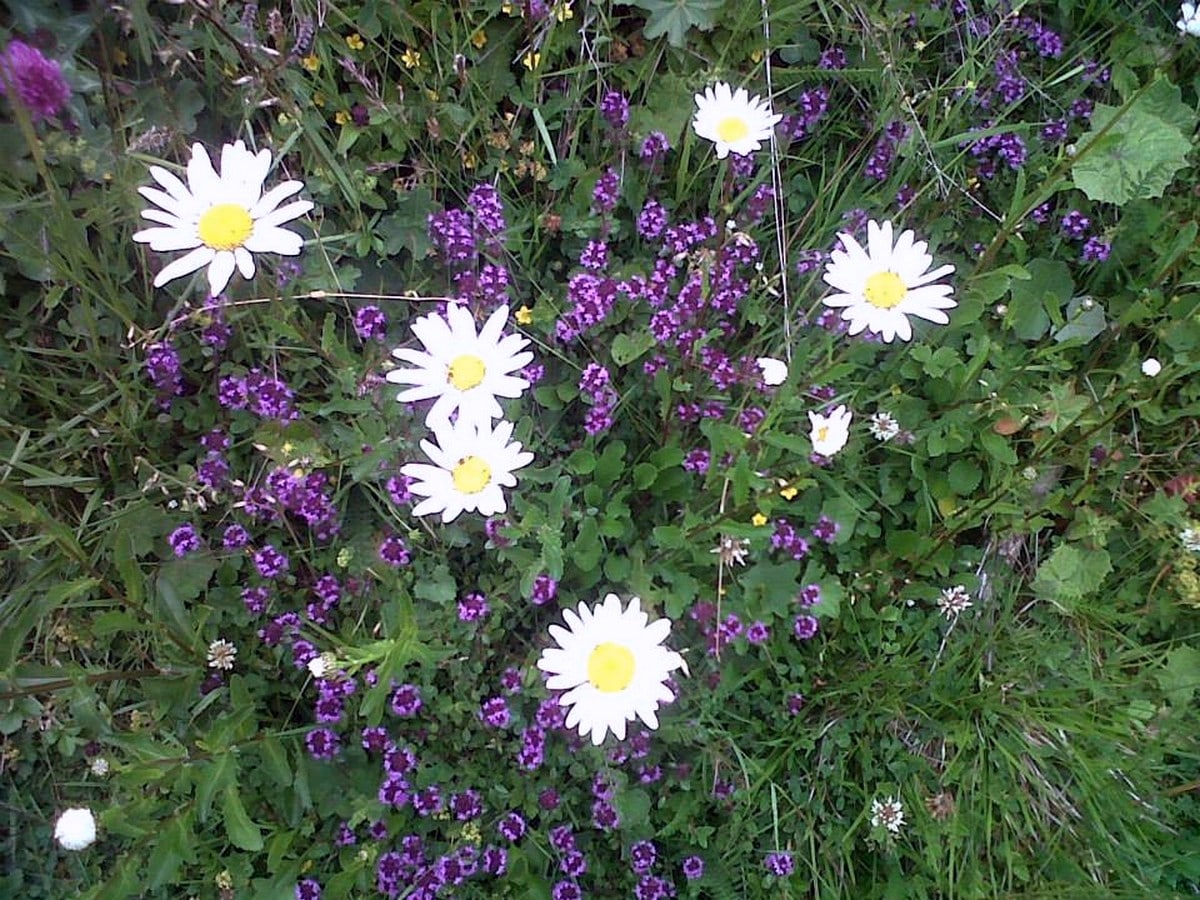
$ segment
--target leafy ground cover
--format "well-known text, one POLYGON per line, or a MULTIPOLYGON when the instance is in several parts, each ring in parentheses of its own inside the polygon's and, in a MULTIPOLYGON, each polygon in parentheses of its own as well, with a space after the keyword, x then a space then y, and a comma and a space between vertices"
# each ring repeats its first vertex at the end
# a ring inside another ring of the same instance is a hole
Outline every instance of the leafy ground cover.
POLYGON ((1193 152, 1200 92, 1196 9, 1155 3, 660 2, 300 3, 16 4, 2 23, 0 403, 0 810, 3 897, 795 897, 1167 896, 1200 890, 1197 734, 1200 434, 1200 260, 1193 152), (611 593, 623 618, 596 639, 584 624, 611 593), (467 393, 502 366, 495 407, 467 393), (738 87, 762 102, 729 114, 738 87))

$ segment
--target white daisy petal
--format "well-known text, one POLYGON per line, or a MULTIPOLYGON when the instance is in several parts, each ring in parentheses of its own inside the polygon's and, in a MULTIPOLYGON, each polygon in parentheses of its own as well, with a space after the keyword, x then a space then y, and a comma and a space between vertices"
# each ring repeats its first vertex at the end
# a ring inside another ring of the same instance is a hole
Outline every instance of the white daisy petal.
POLYGON ((561 706, 570 707, 565 722, 598 747, 610 731, 620 740, 625 739, 627 722, 639 719, 652 729, 658 727, 657 708, 674 697, 664 684, 675 669, 685 668, 682 657, 661 644, 669 636, 670 620, 660 618, 647 625, 648 617, 635 596, 624 609, 618 595, 610 594, 592 608, 581 602, 577 612, 567 608, 562 613, 568 627, 550 625, 549 635, 559 646, 544 649, 536 666, 548 675, 547 688, 567 691, 558 698, 561 706))
POLYGON ((304 187, 301 181, 286 181, 263 194, 263 184, 272 163, 271 152, 264 149, 252 154, 241 140, 222 146, 218 174, 204 145, 196 143, 186 167, 187 183, 160 166, 151 166, 150 175, 164 190, 141 186, 138 193, 160 208, 142 211, 143 217, 164 227, 141 230, 134 235, 134 240, 162 253, 188 249, 192 252, 163 268, 155 280, 156 288, 207 265, 209 287, 215 294, 225 289, 235 270, 247 279, 252 278, 257 268, 253 255, 264 252, 292 256, 302 251, 303 237, 279 226, 312 210, 312 202, 304 200, 278 205, 304 187))
POLYGON ((733 92, 727 83, 719 82, 694 96, 697 108, 691 125, 698 136, 713 141, 718 159, 724 159, 732 152, 743 156, 759 150, 764 142, 769 142, 775 125, 782 119, 782 115, 773 113, 768 102, 749 95, 745 87, 733 92))
POLYGON ((522 350, 530 341, 519 335, 502 335, 510 309, 504 305, 494 311, 477 334, 473 316, 466 307, 450 305, 445 317, 433 314, 419 318, 412 323, 411 330, 424 346, 424 352, 401 348, 393 351, 393 357, 416 367, 393 370, 387 377, 393 382, 419 385, 421 390, 402 391, 396 398, 401 401, 437 398, 424 420, 431 429, 448 427, 451 414, 457 411, 459 423, 477 425, 491 432, 492 420, 502 419, 495 431, 495 440, 501 446, 507 445, 512 433, 512 424, 502 421, 503 411, 496 398, 517 398, 530 386, 528 380, 514 374, 533 360, 532 353, 522 350))
POLYGON ((842 309, 842 319, 849 323, 848 332, 852 335, 868 330, 889 343, 897 337, 906 342, 912 338, 911 316, 946 325, 950 319, 943 311, 957 307, 952 285, 932 283, 956 271, 952 265, 942 265, 930 271, 934 259, 926 252, 927 242, 916 240, 914 232, 905 229, 893 241, 894 230, 891 221, 877 222, 871 219, 867 226, 867 245, 865 250, 850 234, 840 234, 841 248, 832 252, 822 279, 837 292, 822 299, 826 306, 842 309))

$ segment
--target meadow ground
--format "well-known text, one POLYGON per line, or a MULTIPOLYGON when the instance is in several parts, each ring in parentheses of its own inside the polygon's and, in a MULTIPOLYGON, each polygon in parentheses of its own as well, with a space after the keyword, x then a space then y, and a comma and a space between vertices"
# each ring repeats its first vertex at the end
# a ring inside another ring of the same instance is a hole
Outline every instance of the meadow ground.
POLYGON ((1200 250, 1194 145, 1200 101, 1200 13, 1160 2, 881 2, 688 0, 471 2, 87 3, 13 3, 0 20, 0 584, 0 898, 667 897, 1157 897, 1200 891, 1196 688, 1200 679, 1200 250))

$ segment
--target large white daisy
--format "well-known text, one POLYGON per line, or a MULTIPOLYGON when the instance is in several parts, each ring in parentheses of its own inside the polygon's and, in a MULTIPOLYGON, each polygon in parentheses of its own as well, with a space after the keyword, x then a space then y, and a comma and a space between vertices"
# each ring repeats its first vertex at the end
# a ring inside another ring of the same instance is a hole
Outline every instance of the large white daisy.
POLYGON ((933 258, 926 252, 927 242, 914 240, 914 231, 908 230, 901 232, 893 247, 893 226, 889 220, 880 224, 872 219, 868 224, 866 250, 848 233, 839 234, 842 248, 833 251, 823 277, 825 282, 840 292, 823 298, 824 305, 844 308, 841 317, 849 322, 849 334, 858 334, 867 328, 888 343, 898 336, 905 341, 911 340, 913 331, 907 317, 913 315, 940 324, 948 324, 949 318, 943 310, 954 308, 957 304, 951 297, 952 285, 930 283, 955 271, 954 265, 944 265, 928 272, 933 258))
POLYGON ((670 632, 671 622, 663 617, 650 624, 636 596, 624 610, 618 596, 611 593, 594 609, 581 602, 577 613, 569 608, 562 613, 569 629, 556 624, 548 629, 558 646, 544 649, 536 666, 548 674, 547 688, 564 691, 559 705, 571 707, 565 723, 568 728, 578 727, 581 736, 591 735, 592 744, 599 746, 611 729, 619 741, 626 737, 626 722, 639 718, 651 729, 658 728, 657 706, 675 699, 665 683, 673 670, 687 667, 681 655, 661 645, 670 632))
POLYGON ((1181 18, 1176 23, 1177 27, 1181 32, 1192 36, 1196 36, 1200 37, 1200 11, 1195 4, 1188 2, 1183 2, 1181 6, 1180 14, 1181 18))
POLYGON ((694 96, 697 107, 692 123, 693 129, 698 136, 714 142, 718 159, 725 159, 730 152, 740 155, 747 155, 760 149, 762 143, 770 140, 773 128, 782 119, 782 115, 773 113, 769 102, 757 96, 750 97, 745 87, 733 91, 728 83, 719 82, 694 96))
POLYGON ((282 201, 303 189, 302 181, 286 181, 263 193, 263 184, 271 164, 271 151, 264 149, 254 155, 241 140, 222 146, 219 175, 214 169, 204 145, 195 143, 187 169, 187 184, 162 167, 152 166, 149 173, 164 190, 141 186, 138 193, 161 208, 143 210, 142 217, 162 225, 134 233, 133 238, 159 252, 190 251, 161 270, 154 280, 155 288, 207 266, 210 291, 214 296, 225 289, 235 268, 248 280, 256 272, 253 254, 268 252, 289 256, 297 255, 303 246, 302 236, 279 226, 306 213, 314 207, 311 201, 299 200, 280 206, 282 201))
POLYGON ((501 420, 493 431, 490 423, 480 426, 472 422, 460 421, 433 429, 437 443, 422 439, 421 446, 433 464, 411 463, 401 466, 401 473, 416 480, 409 488, 412 493, 425 498, 414 507, 413 514, 419 516, 440 512, 443 523, 448 523, 464 511, 475 511, 484 516, 505 512, 506 503, 502 487, 513 487, 518 483, 513 471, 532 462, 534 454, 523 450, 520 442, 510 442, 514 426, 511 422, 501 420))
POLYGON ((418 367, 391 370, 386 376, 391 383, 415 385, 397 394, 398 401, 418 401, 437 397, 425 420, 427 425, 434 428, 447 424, 451 413, 458 410, 458 420, 486 426, 504 415, 496 397, 517 398, 530 386, 528 380, 512 374, 532 361, 533 353, 521 350, 530 342, 519 334, 502 335, 510 310, 504 305, 494 311, 477 334, 473 316, 466 307, 450 304, 445 318, 434 313, 417 319, 411 329, 425 347, 425 351, 403 348, 392 350, 392 356, 418 367))

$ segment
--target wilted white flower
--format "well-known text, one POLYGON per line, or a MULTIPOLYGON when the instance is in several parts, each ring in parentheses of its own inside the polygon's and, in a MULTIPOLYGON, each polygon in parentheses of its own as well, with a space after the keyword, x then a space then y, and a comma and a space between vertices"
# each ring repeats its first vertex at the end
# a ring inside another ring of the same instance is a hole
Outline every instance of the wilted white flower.
POLYGON ((948 619, 953 619, 973 605, 969 594, 961 584, 953 587, 944 589, 937 600, 939 611, 948 619))
POLYGON ((64 811, 56 821, 53 838, 65 849, 75 851, 82 850, 91 845, 96 839, 96 824, 92 811, 87 808, 71 808, 64 811))
POLYGON ((1143 361, 1141 365, 1141 370, 1144 375, 1152 378, 1157 376, 1162 371, 1162 365, 1156 358, 1150 357, 1143 361))
POLYGON ((769 357, 759 357, 756 361, 762 375, 763 383, 768 386, 777 386, 785 382, 788 376, 788 367, 785 361, 769 357))
POLYGON ((1179 535, 1180 540, 1186 549, 1192 552, 1200 553, 1200 528, 1189 527, 1182 530, 1179 535))
POLYGON ((898 422, 889 412, 879 411, 872 415, 869 421, 868 428, 873 437, 882 442, 889 441, 898 435, 900 430, 898 422))
POLYGON ((890 796, 882 800, 876 799, 872 801, 870 822, 873 827, 878 827, 882 826, 894 834, 898 833, 905 823, 903 804, 899 799, 890 796))
POLYGON ((107 759, 101 755, 93 758, 90 764, 90 770, 93 775, 100 777, 107 775, 110 770, 110 765, 107 759))
POLYGON ((736 539, 728 537, 722 537, 717 545, 710 552, 719 556, 721 563, 727 566, 738 565, 745 565, 746 558, 750 542, 745 539, 736 539))
POLYGON ((330 652, 326 652, 318 655, 310 660, 307 665, 307 669, 314 678, 320 679, 325 677, 336 669, 336 658, 334 654, 330 652))
POLYGON ((227 671, 233 668, 237 652, 235 645, 225 639, 218 639, 211 642, 208 649, 207 660, 210 668, 227 671))
POLYGON ((842 449, 847 442, 852 414, 844 405, 839 405, 828 415, 822 415, 809 411, 811 427, 810 438, 814 452, 822 456, 831 457, 842 449))

